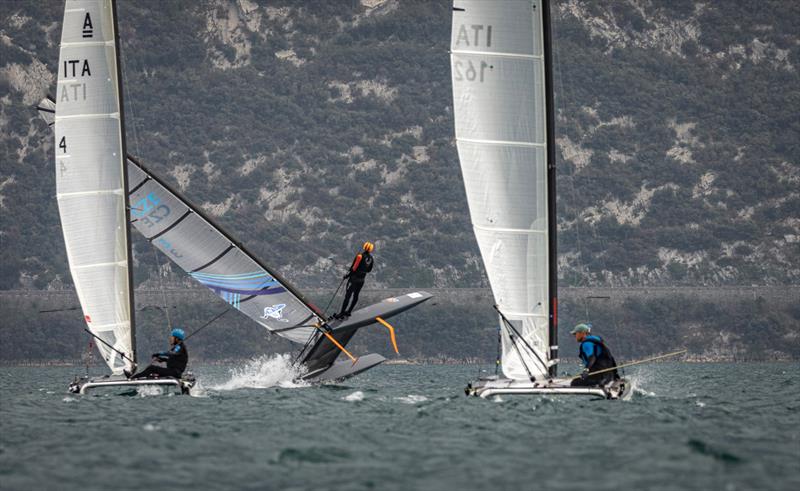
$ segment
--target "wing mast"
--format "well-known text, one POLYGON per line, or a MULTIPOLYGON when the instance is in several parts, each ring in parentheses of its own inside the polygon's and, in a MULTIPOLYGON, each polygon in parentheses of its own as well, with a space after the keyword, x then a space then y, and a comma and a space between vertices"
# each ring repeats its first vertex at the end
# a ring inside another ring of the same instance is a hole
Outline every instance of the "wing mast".
POLYGON ((548 326, 549 358, 554 362, 549 368, 549 375, 555 377, 557 373, 558 347, 558 320, 557 316, 558 302, 558 283, 556 192, 555 126, 554 107, 554 92, 552 66, 552 46, 550 0, 542 0, 542 15, 544 40, 543 48, 545 71, 546 121, 547 181, 548 259, 548 276, 549 308, 548 326))
MULTIPOLYGON (((130 223, 130 206, 129 193, 125 192, 124 196, 125 214, 125 238, 127 246, 127 267, 129 291, 130 331, 131 358, 135 364, 137 359, 136 352, 135 294, 133 279, 133 268, 130 223)), ((118 22, 117 15, 117 0, 111 0, 112 15, 116 56, 115 60, 117 80, 122 155, 127 155, 123 91, 122 82, 121 63, 118 22)), ((127 165, 122 165, 122 173, 123 189, 129 190, 127 165)))

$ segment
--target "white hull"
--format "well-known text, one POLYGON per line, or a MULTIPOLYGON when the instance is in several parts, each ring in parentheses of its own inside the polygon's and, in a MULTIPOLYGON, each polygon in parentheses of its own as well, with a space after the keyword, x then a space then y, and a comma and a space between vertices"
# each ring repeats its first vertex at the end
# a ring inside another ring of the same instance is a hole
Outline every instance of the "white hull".
POLYGON ((177 379, 169 377, 161 378, 136 379, 130 380, 122 376, 108 376, 93 378, 84 377, 76 380, 71 383, 68 390, 73 393, 85 394, 92 389, 103 389, 151 387, 158 387, 171 389, 180 394, 189 394, 191 389, 195 384, 195 380, 193 376, 186 374, 185 378, 177 379))
POLYGON ((605 386, 583 387, 571 387, 568 380, 560 379, 544 382, 536 382, 498 378, 485 378, 471 383, 464 389, 467 395, 485 398, 497 395, 568 395, 591 396, 607 399, 618 399, 626 397, 632 388, 628 379, 621 379, 605 386))

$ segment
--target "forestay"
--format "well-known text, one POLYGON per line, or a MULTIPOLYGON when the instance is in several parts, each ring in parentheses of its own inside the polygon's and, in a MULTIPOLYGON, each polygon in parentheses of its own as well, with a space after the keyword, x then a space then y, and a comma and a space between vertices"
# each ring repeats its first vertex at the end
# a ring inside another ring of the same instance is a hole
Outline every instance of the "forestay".
POLYGON ((503 314, 536 352, 532 354, 523 343, 512 344, 507 329, 502 329, 502 370, 511 379, 529 379, 528 371, 538 379, 547 375, 549 364, 548 319, 549 315, 548 258, 547 134, 542 12, 541 1, 455 0, 453 9, 451 61, 456 138, 472 223, 496 303, 503 314))
MULTIPOLYGON (((59 111, 55 119, 55 151, 57 199, 70 270, 86 323, 93 334, 129 357, 135 360, 131 306, 128 235, 123 157, 124 153, 113 7, 111 0, 66 0, 58 68, 57 97, 59 111)), ((127 363, 118 354, 101 343, 96 345, 114 373, 120 373, 127 363)))

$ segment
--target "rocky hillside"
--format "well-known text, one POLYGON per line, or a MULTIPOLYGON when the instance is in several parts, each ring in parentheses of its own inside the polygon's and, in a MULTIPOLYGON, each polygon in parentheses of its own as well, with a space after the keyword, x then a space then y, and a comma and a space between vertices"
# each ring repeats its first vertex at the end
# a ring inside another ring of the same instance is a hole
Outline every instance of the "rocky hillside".
MULTIPOLYGON (((118 2, 129 151, 203 207, 264 259, 302 286, 321 286, 334 281, 336 270, 365 239, 378 243, 377 286, 481 286, 485 279, 470 226, 454 143, 449 62, 450 5, 446 2, 382 0, 296 1, 211 0, 202 2, 118 2)), ((564 285, 773 284, 796 283, 800 277, 800 35, 800 3, 783 1, 559 0, 554 6, 555 68, 557 115, 560 271, 564 285)), ((0 13, 0 226, 0 288, 58 288, 70 283, 54 197, 53 137, 32 108, 44 94, 53 93, 63 6, 61 1, 4 1, 0 13)), ((141 241, 135 244, 139 282, 156 281, 156 260, 168 281, 186 281, 141 241)))

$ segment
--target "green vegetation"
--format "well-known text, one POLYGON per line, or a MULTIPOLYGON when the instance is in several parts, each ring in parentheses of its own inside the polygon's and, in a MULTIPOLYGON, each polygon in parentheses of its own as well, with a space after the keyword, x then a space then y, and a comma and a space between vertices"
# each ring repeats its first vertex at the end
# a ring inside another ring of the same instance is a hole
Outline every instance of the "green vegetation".
MULTIPOLYGON (((363 239, 378 242, 376 281, 385 286, 486 286, 469 220, 453 137, 449 58, 450 5, 446 2, 390 2, 371 10, 356 2, 276 2, 245 12, 239 3, 221 0, 202 2, 119 3, 129 150, 198 204, 227 204, 219 221, 265 260, 302 287, 327 286, 363 239)), ((795 283, 800 275, 798 165, 800 154, 798 8, 796 1, 728 2, 653 1, 643 7, 628 1, 556 3, 554 24, 556 99, 558 113, 560 252, 568 259, 560 271, 565 285, 740 284, 795 283), (585 153, 586 163, 567 151, 570 144, 585 153)), ((42 62, 47 72, 56 73, 62 1, 12 2, 0 18, 0 128, 1 243, 0 288, 56 288, 70 284, 54 195, 53 136, 31 108, 42 94, 55 92, 35 69, 42 62)), ((137 283, 150 278, 156 262, 148 244, 136 243, 137 283)), ((184 281, 183 273, 173 272, 169 280, 184 281)))

